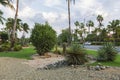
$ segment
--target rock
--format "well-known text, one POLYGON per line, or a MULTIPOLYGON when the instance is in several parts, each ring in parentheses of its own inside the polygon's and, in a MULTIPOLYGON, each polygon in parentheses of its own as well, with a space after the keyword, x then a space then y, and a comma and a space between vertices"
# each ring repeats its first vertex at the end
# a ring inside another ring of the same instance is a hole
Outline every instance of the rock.
POLYGON ((100 66, 101 70, 105 70, 107 68, 104 66, 100 66))
POLYGON ((95 66, 95 70, 101 71, 99 70, 101 70, 100 66, 96 65, 98 66, 95 66))

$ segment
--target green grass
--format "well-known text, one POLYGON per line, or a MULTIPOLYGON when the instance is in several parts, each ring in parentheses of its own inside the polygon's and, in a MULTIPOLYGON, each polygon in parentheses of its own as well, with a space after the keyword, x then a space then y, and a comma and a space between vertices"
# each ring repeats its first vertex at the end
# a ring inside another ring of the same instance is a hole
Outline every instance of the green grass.
POLYGON ((96 57, 97 55, 97 51, 93 50, 87 50, 87 54, 89 54, 96 57))
POLYGON ((35 54, 35 51, 33 47, 29 47, 31 48, 25 48, 20 51, 14 52, 0 52, 0 57, 11 57, 16 58, 27 59, 31 59, 31 55, 35 54))
MULTIPOLYGON (((97 65, 99 63, 100 63, 107 66, 115 66, 120 67, 120 55, 119 53, 116 57, 115 61, 111 62, 96 62, 92 64, 89 64, 94 66, 97 65)), ((87 50, 87 53, 94 56, 97 56, 97 51, 91 50, 87 50)))

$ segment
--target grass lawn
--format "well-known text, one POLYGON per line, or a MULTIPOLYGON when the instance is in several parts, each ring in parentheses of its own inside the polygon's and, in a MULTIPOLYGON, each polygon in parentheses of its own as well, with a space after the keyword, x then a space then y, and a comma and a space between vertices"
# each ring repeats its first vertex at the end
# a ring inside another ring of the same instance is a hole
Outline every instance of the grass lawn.
POLYGON ((35 53, 35 51, 33 47, 29 47, 31 48, 25 48, 20 51, 16 52, 0 52, 0 57, 9 57, 18 58, 27 59, 31 59, 31 57, 29 57, 35 53))
MULTIPOLYGON (((115 66, 120 67, 120 55, 119 53, 116 57, 116 60, 112 62, 96 62, 90 65, 98 65, 96 64, 100 63, 107 66, 115 66)), ((97 56, 97 51, 91 50, 87 50, 87 53, 93 55, 93 56, 97 56)))

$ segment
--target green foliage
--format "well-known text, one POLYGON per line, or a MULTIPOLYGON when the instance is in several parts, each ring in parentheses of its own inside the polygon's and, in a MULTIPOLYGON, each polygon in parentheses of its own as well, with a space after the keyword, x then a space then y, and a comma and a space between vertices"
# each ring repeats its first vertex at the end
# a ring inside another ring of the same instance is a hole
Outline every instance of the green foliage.
POLYGON ((31 41, 35 47, 37 51, 38 54, 40 55, 44 55, 44 53, 49 51, 53 48, 56 43, 56 33, 48 23, 44 24, 42 24, 36 23, 33 30, 32 29, 31 41))
POLYGON ((117 53, 118 53, 116 49, 113 45, 112 43, 108 42, 107 42, 102 46, 104 47, 101 47, 98 51, 98 61, 114 61, 117 53))
POLYGON ((58 44, 61 44, 65 42, 68 43, 69 42, 70 32, 69 34, 69 29, 64 29, 66 30, 62 30, 62 32, 58 37, 58 44))
POLYGON ((3 45, 2 43, 1 50, 2 51, 9 51, 10 49, 10 43, 4 43, 3 45))
POLYGON ((97 35, 95 34, 88 34, 86 38, 86 41, 96 41, 97 35))
POLYGON ((1 40, 2 38, 2 43, 6 42, 8 39, 8 34, 6 32, 2 31, 0 33, 1 40))
POLYGON ((79 65, 83 64, 87 61, 86 56, 86 50, 81 47, 80 45, 76 44, 72 44, 70 48, 67 52, 67 53, 66 57, 69 64, 79 65))
POLYGON ((15 45, 13 49, 15 50, 13 51, 19 51, 23 48, 22 47, 21 45, 15 45))

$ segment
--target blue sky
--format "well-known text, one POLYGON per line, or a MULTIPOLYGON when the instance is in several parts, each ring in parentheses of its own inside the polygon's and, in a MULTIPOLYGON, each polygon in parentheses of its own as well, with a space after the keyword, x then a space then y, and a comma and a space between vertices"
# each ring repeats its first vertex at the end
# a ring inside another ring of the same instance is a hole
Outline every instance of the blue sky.
MULTIPOLYGON (((34 23, 36 22, 41 23, 45 23, 43 22, 48 21, 53 28, 55 29, 58 34, 60 33, 62 29, 64 29, 68 27, 68 20, 67 9, 67 5, 66 0, 18 0, 20 1, 19 8, 19 12, 18 17, 24 21, 22 22, 27 22, 29 24, 30 28, 32 28, 34 27, 34 23)), ((92 20, 95 22, 95 26, 97 27, 97 23, 98 24, 96 20, 96 16, 99 14, 103 15, 104 19, 103 24, 104 22, 104 25, 108 24, 108 22, 114 19, 120 19, 120 0, 76 0, 76 2, 75 4, 71 3, 71 8, 72 28, 75 28, 74 23, 76 20, 81 22, 85 19, 86 22, 91 19, 92 20)), ((14 17, 15 12, 8 8, 6 8, 2 6, 0 6, 0 8, 4 13, 4 17, 6 18, 10 17, 14 17)), ((21 35, 19 32, 19 37, 21 37, 21 35)), ((30 33, 26 35, 29 36, 30 34, 30 33)), ((0 26, 0 28, 2 27, 4 26, 0 26)), ((15 4, 15 2, 14 2, 14 6, 15 4)), ((17 1, 15 0, 14 1, 17 1)))

